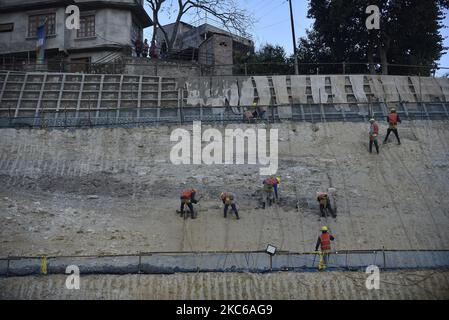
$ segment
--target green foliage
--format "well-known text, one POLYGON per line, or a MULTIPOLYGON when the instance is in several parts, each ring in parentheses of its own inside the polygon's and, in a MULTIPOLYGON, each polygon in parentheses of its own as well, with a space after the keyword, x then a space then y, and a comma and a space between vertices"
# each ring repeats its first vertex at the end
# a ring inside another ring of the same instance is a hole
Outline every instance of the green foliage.
MULTIPOLYGON (((378 63, 384 66, 388 64, 417 65, 433 66, 440 59, 446 48, 443 47, 443 37, 440 32, 444 16, 443 9, 449 8, 449 0, 311 0, 308 14, 309 18, 315 19, 313 31, 309 31, 306 38, 300 39, 299 54, 300 63, 317 62, 343 62, 378 63), (369 5, 376 5, 380 8, 381 16, 381 29, 368 31, 365 24, 368 15, 364 12, 369 5)), ((389 66, 381 68, 383 73, 407 74, 411 72, 425 74, 430 73, 432 68, 411 68, 389 66)), ((356 70, 363 72, 369 71, 367 66, 364 70, 356 70)))
POLYGON ((248 75, 256 75, 273 74, 271 75, 280 74, 278 75, 290 74, 294 71, 293 64, 291 57, 288 57, 283 47, 277 45, 275 46, 271 44, 266 44, 253 54, 245 56, 240 56, 235 62, 238 66, 238 70, 235 70, 235 74, 245 74, 245 63, 246 65, 246 71, 248 75))

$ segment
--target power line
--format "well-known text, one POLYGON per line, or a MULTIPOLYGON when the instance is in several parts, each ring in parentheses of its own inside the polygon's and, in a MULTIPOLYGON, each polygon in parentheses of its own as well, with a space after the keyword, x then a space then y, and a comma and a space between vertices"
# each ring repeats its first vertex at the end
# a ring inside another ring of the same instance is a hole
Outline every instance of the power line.
POLYGON ((280 3, 278 3, 274 6, 270 7, 269 10, 264 11, 261 15, 256 18, 257 20, 262 18, 269 14, 273 13, 275 11, 288 2, 288 0, 285 0, 280 3))
POLYGON ((280 21, 270 25, 268 25, 257 29, 260 30, 261 30, 269 28, 283 23, 289 21, 289 19, 284 19, 280 21))

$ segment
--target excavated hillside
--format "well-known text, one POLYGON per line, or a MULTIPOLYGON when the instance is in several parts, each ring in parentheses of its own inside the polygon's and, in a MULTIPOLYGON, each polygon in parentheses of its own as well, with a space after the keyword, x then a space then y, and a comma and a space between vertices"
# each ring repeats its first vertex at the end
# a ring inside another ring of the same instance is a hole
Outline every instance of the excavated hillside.
MULTIPOLYGON (((165 126, 128 129, 119 128, 74 130, 2 129, 0 133, 0 256, 99 254, 127 254, 139 252, 151 252, 263 250, 269 242, 282 250, 301 252, 313 251, 320 225, 328 224, 336 238, 334 247, 338 250, 351 249, 449 249, 449 127, 448 122, 430 121, 403 122, 400 128, 402 145, 398 146, 393 136, 389 144, 381 146, 380 155, 369 154, 367 148, 367 123, 321 123, 317 124, 286 122, 271 126, 279 130, 279 166, 281 202, 264 210, 258 208, 263 177, 259 176, 259 165, 175 165, 170 162, 170 151, 175 143, 170 141, 170 133, 178 127, 165 126), (181 189, 193 186, 198 188, 201 199, 196 220, 183 220, 177 213, 181 189), (334 200, 338 209, 338 218, 319 221, 315 192, 335 188, 334 200), (219 195, 221 191, 231 191, 236 194, 241 216, 238 222, 232 214, 224 220, 219 195)), ((388 128, 381 123, 381 139, 388 128)))

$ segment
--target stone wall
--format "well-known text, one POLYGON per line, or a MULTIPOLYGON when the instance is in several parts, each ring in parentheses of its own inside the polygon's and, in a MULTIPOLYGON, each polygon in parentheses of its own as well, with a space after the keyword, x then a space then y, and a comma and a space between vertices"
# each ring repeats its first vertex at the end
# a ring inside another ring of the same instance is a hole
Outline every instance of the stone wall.
POLYGON ((147 58, 133 58, 124 58, 124 65, 125 63, 124 72, 125 74, 134 75, 154 76, 171 77, 197 77, 201 76, 201 66, 194 62, 171 62, 160 60, 151 60, 147 58))

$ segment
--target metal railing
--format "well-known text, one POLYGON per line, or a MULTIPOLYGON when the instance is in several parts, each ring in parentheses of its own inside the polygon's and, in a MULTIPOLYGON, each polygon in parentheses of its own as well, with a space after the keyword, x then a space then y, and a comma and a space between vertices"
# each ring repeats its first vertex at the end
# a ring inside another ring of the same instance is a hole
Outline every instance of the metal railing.
POLYGON ((385 119, 391 106, 395 106, 400 117, 404 120, 449 120, 449 103, 437 102, 429 102, 407 103, 403 102, 389 103, 378 102, 372 103, 355 103, 302 104, 266 106, 264 114, 260 113, 249 119, 245 113, 249 110, 255 111, 250 106, 228 107, 199 107, 184 106, 172 107, 140 107, 88 109, 63 108, 59 110, 42 109, 36 114, 33 110, 33 116, 15 116, 13 109, 0 109, 0 128, 79 128, 102 127, 122 127, 155 126, 166 124, 184 124, 199 121, 206 123, 216 123, 221 125, 228 123, 279 123, 283 121, 291 121, 315 123, 324 122, 364 122, 373 117, 381 121, 385 119), (281 111, 280 108, 287 108, 287 114, 281 111))
MULTIPOLYGON (((295 69, 293 63, 280 63, 267 61, 262 63, 249 63, 212 65, 198 63, 198 60, 183 60, 176 56, 172 56, 177 59, 162 59, 138 58, 134 57, 132 62, 127 62, 115 55, 115 61, 106 61, 95 63, 90 63, 58 61, 53 61, 46 64, 27 63, 26 61, 16 61, 12 63, 2 63, 0 60, 0 70, 4 70, 28 72, 32 71, 49 72, 76 72, 90 74, 127 74, 136 68, 142 68, 146 74, 152 75, 154 66, 155 65, 177 68, 179 69, 189 67, 197 69, 195 75, 200 76, 209 76, 213 75, 226 76, 232 75, 239 76, 274 75, 295 75, 295 69)), ((378 63, 328 62, 330 63, 299 63, 299 75, 331 75, 354 74, 381 75, 386 67, 378 63)), ((424 66, 420 65, 388 64, 388 75, 423 76, 445 76, 449 75, 449 67, 433 65, 424 66)), ((164 74, 154 75, 159 76, 164 74)))

